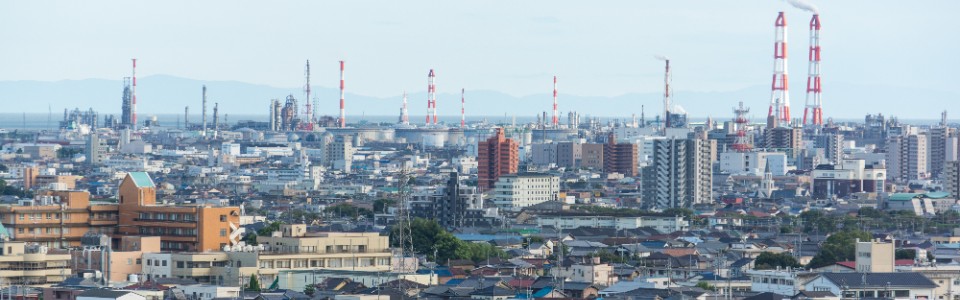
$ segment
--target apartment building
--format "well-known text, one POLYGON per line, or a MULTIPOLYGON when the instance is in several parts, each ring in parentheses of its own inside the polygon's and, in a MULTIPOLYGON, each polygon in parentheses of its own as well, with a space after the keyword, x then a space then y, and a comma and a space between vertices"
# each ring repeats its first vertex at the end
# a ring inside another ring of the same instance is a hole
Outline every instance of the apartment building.
POLYGON ((504 175, 517 173, 519 165, 519 144, 514 140, 505 137, 503 128, 497 128, 494 136, 484 141, 478 142, 478 184, 481 190, 484 191, 491 189, 500 177, 504 175))
POLYGON ((910 180, 923 179, 927 179, 929 174, 927 169, 928 155, 927 151, 928 145, 927 136, 914 134, 890 137, 886 145, 886 164, 888 171, 888 179, 898 182, 906 182, 910 180))
POLYGON ((248 283, 250 275, 258 274, 258 255, 254 248, 250 247, 245 250, 240 248, 235 251, 189 252, 179 252, 175 253, 165 252, 145 253, 142 260, 143 264, 142 269, 146 280, 155 280, 161 278, 169 278, 190 279, 202 284, 208 284, 226 286, 240 286, 248 283))
POLYGON ((24 285, 41 286, 61 282, 72 274, 70 267, 70 254, 51 254, 47 246, 34 243, 29 243, 21 241, 0 241, 0 281, 5 285, 24 285))
POLYGON ((691 139, 671 139, 655 140, 653 163, 644 169, 642 176, 642 193, 647 206, 662 208, 685 207, 703 203, 713 202, 712 183, 713 176, 712 167, 716 144, 715 140, 691 139))
POLYGON ((540 173, 521 173, 501 176, 495 185, 493 201, 495 205, 501 209, 513 211, 518 211, 525 207, 549 201, 556 201, 560 188, 559 181, 559 177, 553 175, 540 173))
POLYGON ((207 204, 187 205, 177 205, 157 203, 156 196, 156 186, 146 172, 130 172, 123 180, 119 188, 119 225, 114 238, 129 235, 160 236, 162 250, 191 251, 214 251, 238 244, 243 230, 239 227, 240 208, 233 206, 215 206, 207 204))
POLYGON ((611 133, 607 143, 603 145, 603 171, 608 174, 613 173, 618 173, 628 177, 632 177, 637 176, 638 156, 638 145, 630 143, 617 143, 614 135, 611 133))
POLYGON ((118 206, 113 203, 91 202, 89 193, 85 191, 42 191, 32 199, 20 200, 17 205, 0 205, 0 222, 8 230, 11 239, 23 242, 35 243, 54 248, 58 248, 80 246, 83 235, 89 232, 112 234, 118 225, 118 206))
POLYGON ((385 272, 390 270, 393 256, 390 250, 388 237, 375 232, 314 232, 308 233, 304 224, 281 225, 281 231, 275 232, 270 236, 257 236, 258 244, 264 245, 265 249, 259 252, 259 273, 261 277, 261 282, 271 282, 283 271, 311 270, 320 268, 334 270, 365 271, 385 272))

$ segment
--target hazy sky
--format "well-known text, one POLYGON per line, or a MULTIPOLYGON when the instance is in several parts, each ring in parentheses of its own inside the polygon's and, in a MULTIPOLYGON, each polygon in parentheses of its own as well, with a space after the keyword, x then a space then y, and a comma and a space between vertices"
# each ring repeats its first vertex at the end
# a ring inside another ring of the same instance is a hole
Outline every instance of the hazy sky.
MULTIPOLYGON (((674 85, 678 91, 725 91, 769 84, 772 68, 773 24, 778 10, 787 11, 791 57, 790 72, 794 90, 802 88, 806 75, 807 24, 811 15, 780 0, 694 1, 350 1, 0 1, 0 80, 118 79, 129 74, 130 57, 139 58, 138 75, 165 74, 205 80, 232 80, 284 87, 302 86, 304 60, 311 59, 314 85, 337 86, 337 60, 346 59, 348 89, 354 93, 381 97, 425 89, 427 70, 436 68, 438 90, 449 93, 460 88, 498 90, 515 96, 550 92, 552 75, 559 76, 562 93, 603 96, 660 90, 662 65, 652 57, 656 54, 671 56, 675 68, 674 85)), ((955 70, 960 69, 960 20, 957 16, 960 0, 926 1, 843 0, 812 2, 820 7, 823 24, 823 70, 825 93, 837 82, 918 88, 960 92, 955 70)))

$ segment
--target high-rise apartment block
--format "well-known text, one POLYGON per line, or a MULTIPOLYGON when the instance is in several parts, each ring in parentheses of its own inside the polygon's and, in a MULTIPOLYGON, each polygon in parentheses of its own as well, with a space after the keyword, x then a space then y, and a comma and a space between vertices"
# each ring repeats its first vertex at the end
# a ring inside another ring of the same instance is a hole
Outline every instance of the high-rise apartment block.
POLYGON ((697 204, 712 202, 713 154, 716 150, 716 141, 700 139, 671 139, 658 140, 654 141, 654 153, 651 165, 645 168, 642 177, 644 200, 647 206, 662 208, 687 207, 697 204))
POLYGON ((764 132, 765 146, 768 150, 775 151, 773 150, 786 152, 788 156, 795 158, 799 153, 802 146, 803 134, 802 128, 794 127, 776 127, 774 128, 769 128, 764 132))
POLYGON ((943 126, 938 126, 930 129, 927 134, 929 147, 929 172, 933 178, 944 178, 941 175, 944 170, 944 164, 948 161, 957 159, 951 150, 956 149, 956 132, 954 128, 943 126))
POLYGON ((637 175, 638 155, 638 148, 637 144, 629 143, 616 143, 615 136, 611 133, 607 143, 603 145, 603 171, 608 174, 613 173, 617 173, 622 174, 627 177, 633 177, 637 175))
POLYGON ((495 135, 484 141, 478 142, 478 183, 481 190, 488 190, 494 187, 494 184, 501 175, 514 174, 518 172, 519 162, 519 146, 517 142, 506 137, 502 128, 496 128, 495 135))
POLYGON ((888 174, 888 179, 898 182, 906 182, 910 180, 923 179, 928 178, 927 159, 928 161, 928 141, 926 135, 911 134, 907 135, 893 136, 888 139, 886 146, 886 159, 888 174))

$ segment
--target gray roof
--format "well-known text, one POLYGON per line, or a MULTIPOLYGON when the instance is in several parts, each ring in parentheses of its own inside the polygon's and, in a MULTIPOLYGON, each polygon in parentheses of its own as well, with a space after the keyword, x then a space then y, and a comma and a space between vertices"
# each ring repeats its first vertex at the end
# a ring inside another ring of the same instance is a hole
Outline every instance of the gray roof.
POLYGON ((132 292, 126 291, 122 291, 103 289, 92 289, 81 293, 76 297, 84 297, 105 298, 109 298, 116 299, 121 297, 132 292))
POLYGON ((926 277, 919 273, 909 272, 897 272, 893 273, 823 273, 821 276, 839 286, 846 286, 850 288, 875 288, 888 287, 913 287, 934 288, 939 286, 926 277))

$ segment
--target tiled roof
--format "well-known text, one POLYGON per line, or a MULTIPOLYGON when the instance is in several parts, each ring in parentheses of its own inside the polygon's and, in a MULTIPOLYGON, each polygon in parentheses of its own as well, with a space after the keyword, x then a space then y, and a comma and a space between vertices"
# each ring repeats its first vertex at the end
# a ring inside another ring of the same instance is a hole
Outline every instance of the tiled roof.
POLYGON ((938 285, 926 277, 919 273, 907 272, 896 272, 892 273, 824 273, 820 275, 824 277, 835 284, 845 286, 849 288, 868 288, 893 287, 913 287, 934 288, 938 285))

